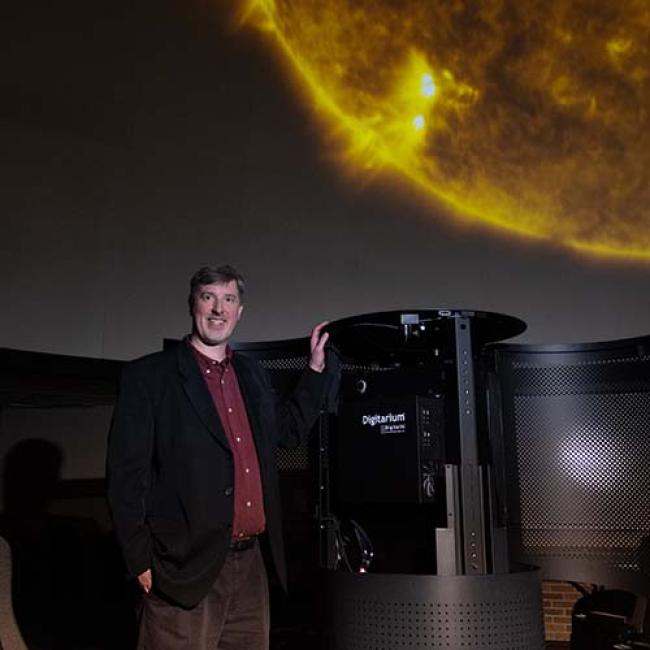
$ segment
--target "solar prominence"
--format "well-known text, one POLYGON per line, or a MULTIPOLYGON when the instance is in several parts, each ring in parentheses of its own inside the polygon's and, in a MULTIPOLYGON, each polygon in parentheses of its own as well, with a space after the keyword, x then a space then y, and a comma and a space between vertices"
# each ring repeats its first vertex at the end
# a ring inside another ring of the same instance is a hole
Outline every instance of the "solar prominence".
POLYGON ((487 224, 519 235, 549 239, 588 253, 650 259, 650 4, 645 0, 545 0, 425 1, 413 0, 250 0, 242 3, 243 19, 264 31, 281 52, 315 108, 343 144, 344 160, 355 168, 392 170, 411 180, 438 204, 445 204, 457 218, 487 224))

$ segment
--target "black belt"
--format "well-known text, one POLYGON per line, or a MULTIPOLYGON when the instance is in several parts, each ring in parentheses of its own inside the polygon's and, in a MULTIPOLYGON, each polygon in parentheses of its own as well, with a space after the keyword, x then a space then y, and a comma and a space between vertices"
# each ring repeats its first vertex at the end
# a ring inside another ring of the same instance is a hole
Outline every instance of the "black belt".
POLYGON ((237 538, 232 540, 230 546, 230 551, 242 551, 250 549, 254 546, 259 536, 254 536, 250 536, 237 538))

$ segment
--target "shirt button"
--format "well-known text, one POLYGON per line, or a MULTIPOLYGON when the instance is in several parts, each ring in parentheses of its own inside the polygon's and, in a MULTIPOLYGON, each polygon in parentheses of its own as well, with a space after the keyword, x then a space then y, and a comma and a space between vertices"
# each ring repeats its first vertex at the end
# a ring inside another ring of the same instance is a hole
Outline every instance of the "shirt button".
POLYGON ((245 468, 245 473, 248 473, 246 474, 250 473, 250 469, 249 468, 245 468))
POLYGON ((225 383, 226 382, 222 379, 221 378, 220 382, 223 386, 225 383))
POLYGON ((224 490, 224 494, 227 496, 229 496, 233 494, 233 489, 232 487, 228 487, 224 490))
POLYGON ((228 407, 227 411, 229 412, 227 413, 232 413, 232 408, 230 407, 228 407))
POLYGON ((251 507, 252 504, 251 501, 247 501, 246 504, 247 507, 251 507))
POLYGON ((210 369, 206 369, 206 374, 210 374, 211 370, 210 369))
POLYGON ((236 442, 239 442, 237 443, 241 442, 241 438, 240 437, 236 437, 236 442))

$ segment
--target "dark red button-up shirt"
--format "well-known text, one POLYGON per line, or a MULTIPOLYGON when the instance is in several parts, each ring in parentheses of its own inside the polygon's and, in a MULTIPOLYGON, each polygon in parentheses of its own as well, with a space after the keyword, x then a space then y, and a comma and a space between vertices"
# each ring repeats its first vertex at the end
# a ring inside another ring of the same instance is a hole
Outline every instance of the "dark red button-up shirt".
POLYGON ((255 535, 265 531, 265 517, 261 478, 257 453, 244 402, 237 379, 234 367, 231 362, 232 352, 228 346, 226 358, 221 362, 213 360, 199 352, 189 343, 198 363, 218 413, 233 454, 234 466, 234 483, 233 538, 255 535))

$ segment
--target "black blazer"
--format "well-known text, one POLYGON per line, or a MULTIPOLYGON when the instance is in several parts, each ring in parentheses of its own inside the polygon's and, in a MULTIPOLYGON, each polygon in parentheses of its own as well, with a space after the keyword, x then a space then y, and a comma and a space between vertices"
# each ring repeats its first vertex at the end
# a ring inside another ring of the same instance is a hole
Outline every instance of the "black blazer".
MULTIPOLYGON (((234 476, 232 453, 205 381, 186 341, 174 348, 138 359, 126 365, 110 431, 107 460, 108 498, 116 533, 130 575, 136 576, 151 567, 154 588, 183 607, 193 607, 207 594, 223 564, 231 539, 233 512, 234 476)), ((234 353, 233 360, 257 449, 263 489, 268 539, 275 568, 282 584, 286 586, 286 568, 282 541, 280 499, 274 452, 277 445, 296 446, 314 424, 324 400, 328 381, 327 375, 306 369, 292 394, 283 403, 277 400, 265 373, 256 362, 239 353, 234 353)))

